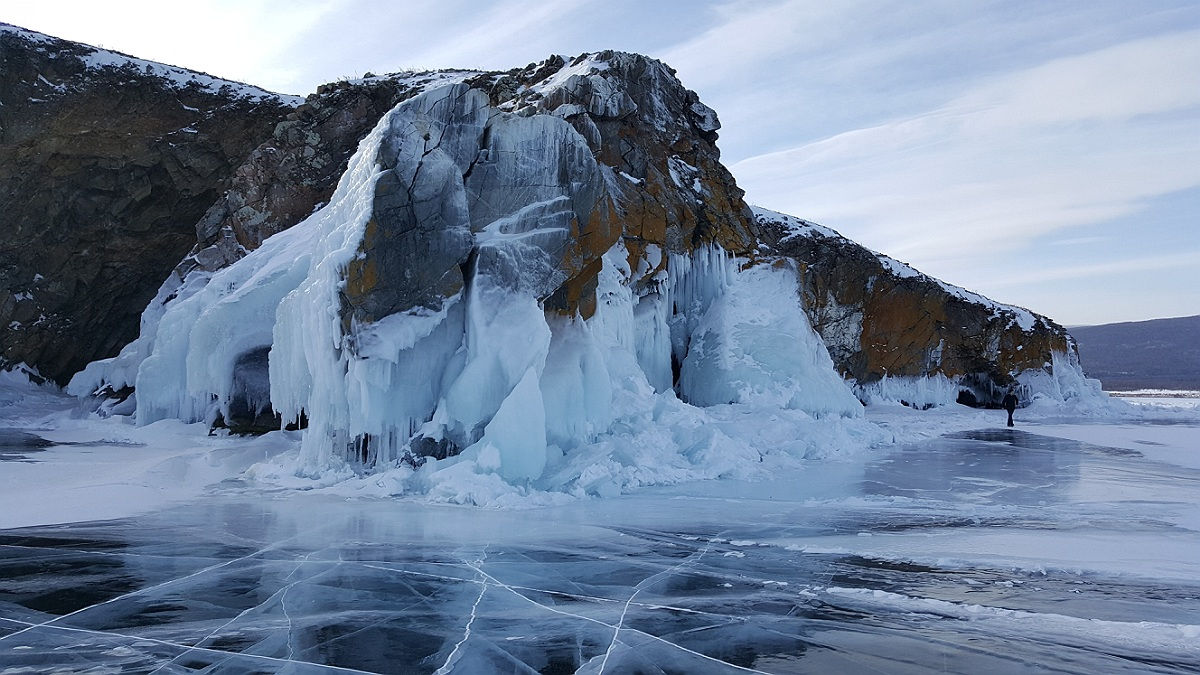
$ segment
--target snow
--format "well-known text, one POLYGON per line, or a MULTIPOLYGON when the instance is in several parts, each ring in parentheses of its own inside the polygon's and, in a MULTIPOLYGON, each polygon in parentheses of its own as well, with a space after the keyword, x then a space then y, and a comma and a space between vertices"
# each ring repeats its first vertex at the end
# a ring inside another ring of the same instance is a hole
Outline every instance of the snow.
MULTIPOLYGON (((136 58, 105 49, 89 47, 92 51, 77 58, 90 70, 130 69, 142 74, 155 76, 165 81, 169 86, 180 89, 199 88, 223 95, 258 101, 272 98, 294 107, 304 102, 304 97, 277 94, 243 83, 217 78, 203 73, 136 58)), ((0 23, 0 31, 18 36, 25 41, 54 48, 58 40, 46 35, 7 24, 0 23)), ((39 76, 42 82, 60 92, 65 91, 65 85, 50 83, 39 76)))
POLYGON ((350 78, 343 81, 352 84, 368 84, 385 80, 396 81, 410 87, 416 88, 418 92, 422 93, 446 86, 459 83, 468 78, 482 74, 484 71, 461 69, 440 69, 431 71, 421 70, 403 71, 380 76, 361 78, 350 78))
POLYGON ((0 372, 0 529, 24 526, 126 517, 201 497, 216 483, 242 474, 254 464, 295 446, 299 437, 296 433, 278 432, 256 439, 209 436, 207 425, 168 420, 137 427, 129 417, 82 414, 79 404, 50 384, 34 385, 25 373, 37 373, 24 367, 0 372), (3 456, 9 452, 20 455, 25 449, 7 443, 5 433, 27 432, 54 443, 23 460, 3 456))
MULTIPOLYGON (((1033 330, 1038 320, 1034 314, 1025 308, 999 303, 977 293, 942 281, 924 274, 906 264, 883 254, 872 251, 884 269, 899 278, 915 278, 938 285, 948 294, 970 303, 980 305, 990 309, 994 317, 1004 320, 1026 332, 1033 330)), ((782 224, 788 231, 781 243, 796 237, 812 238, 816 237, 837 239, 849 243, 851 242, 832 229, 805 220, 757 206, 752 205, 751 209, 760 222, 772 222, 782 224)))
POLYGON ((290 105, 297 106, 304 102, 303 97, 276 94, 254 86, 213 77, 207 74, 145 60, 102 49, 96 49, 80 58, 87 68, 96 70, 129 68, 164 79, 173 87, 182 89, 196 87, 218 93, 253 100, 278 99, 290 105))
POLYGON ((41 44, 49 44, 55 41, 51 36, 21 28, 17 26, 0 22, 0 33, 7 33, 18 36, 25 41, 41 44))
MULTIPOLYGON (((576 64, 565 67, 557 71, 542 81, 537 83, 530 87, 530 91, 545 96, 557 89, 571 86, 573 77, 577 79, 596 75, 609 70, 608 64, 594 55, 589 55, 576 64)), ((604 82, 604 77, 592 77, 594 82, 604 82)), ((569 60, 568 56, 563 60, 569 60)))
POLYGON ((789 233, 784 237, 782 242, 797 237, 807 237, 841 238, 840 234, 831 229, 813 222, 779 212, 774 211, 758 206, 752 205, 751 209, 757 220, 783 224, 789 233))

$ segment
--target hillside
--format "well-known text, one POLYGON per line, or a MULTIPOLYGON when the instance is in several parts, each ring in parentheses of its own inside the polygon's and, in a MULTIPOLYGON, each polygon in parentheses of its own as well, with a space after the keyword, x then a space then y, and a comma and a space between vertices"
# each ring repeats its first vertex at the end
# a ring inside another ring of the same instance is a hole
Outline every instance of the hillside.
POLYGON ((1069 332, 1077 341, 1082 366, 1088 375, 1101 380, 1105 390, 1116 391, 1147 388, 1200 390, 1200 315, 1195 316, 1069 328, 1069 332))
POLYGON ((196 243, 195 225, 207 208, 224 193, 236 169, 301 100, 275 95, 262 89, 0 24, 0 213, 4 213, 0 251, 0 366, 24 363, 61 384, 90 361, 113 354, 137 335, 139 314, 176 263, 196 243))

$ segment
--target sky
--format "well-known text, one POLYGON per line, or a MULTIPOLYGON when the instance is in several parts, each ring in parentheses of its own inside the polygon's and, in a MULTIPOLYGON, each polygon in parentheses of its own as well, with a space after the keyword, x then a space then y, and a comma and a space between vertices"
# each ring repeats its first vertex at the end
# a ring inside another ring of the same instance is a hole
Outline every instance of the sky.
POLYGON ((0 21, 286 93, 306 94, 328 80, 416 68, 455 67, 505 70, 559 54, 609 49, 641 52, 663 60, 721 116, 721 155, 751 203, 813 220, 943 280, 1049 316, 1069 326, 1200 314, 1200 2, 1155 0, 1020 1, 954 0, 545 0, 535 3, 506 0, 196 0, 186 3, 5 0, 0 21))

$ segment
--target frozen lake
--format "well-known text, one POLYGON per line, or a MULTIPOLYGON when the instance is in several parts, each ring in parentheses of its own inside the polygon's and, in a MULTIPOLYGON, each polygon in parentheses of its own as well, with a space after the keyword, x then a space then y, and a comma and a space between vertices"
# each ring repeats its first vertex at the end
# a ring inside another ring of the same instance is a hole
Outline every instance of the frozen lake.
MULTIPOLYGON (((1200 468, 1154 453, 1168 446, 1158 438, 1192 439, 1191 454, 1200 453, 1200 426, 1139 424, 1121 426, 1067 425, 965 432, 847 460, 810 462, 801 473, 769 482, 708 481, 541 509, 495 510, 278 490, 228 480, 203 498, 124 519, 0 530, 0 672, 184 672, 615 673, 918 673, 935 672, 1192 673, 1200 671, 1200 468), (1061 437, 1113 436, 1135 440, 1114 448, 1061 437)), ((41 451, 29 438, 9 437, 8 445, 41 451)), ((7 448, 5 454, 36 462, 39 454, 7 448)))

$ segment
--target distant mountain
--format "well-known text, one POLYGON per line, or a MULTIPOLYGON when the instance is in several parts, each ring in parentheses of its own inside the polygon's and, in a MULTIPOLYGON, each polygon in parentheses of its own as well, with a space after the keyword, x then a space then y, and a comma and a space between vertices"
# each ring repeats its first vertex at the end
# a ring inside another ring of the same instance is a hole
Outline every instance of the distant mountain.
POLYGON ((1115 391, 1148 388, 1200 390, 1200 315, 1186 317, 1069 328, 1069 332, 1077 340, 1082 367, 1089 376, 1100 379, 1106 390, 1115 391))

